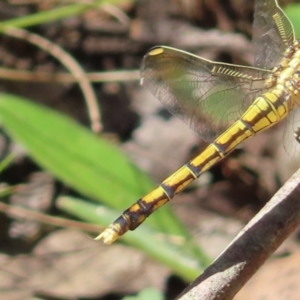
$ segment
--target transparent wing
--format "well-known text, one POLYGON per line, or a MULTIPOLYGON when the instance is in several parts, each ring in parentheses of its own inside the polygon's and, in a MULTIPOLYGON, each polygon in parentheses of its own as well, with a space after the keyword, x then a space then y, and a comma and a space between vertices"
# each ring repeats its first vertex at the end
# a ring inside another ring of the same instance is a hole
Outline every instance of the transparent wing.
POLYGON ((264 86, 265 80, 270 73, 269 71, 248 67, 220 63, 211 61, 183 51, 167 47, 155 47, 146 54, 142 63, 141 70, 142 84, 148 88, 167 108, 169 111, 184 121, 204 139, 210 141, 236 121, 249 106, 258 94, 262 93, 262 89, 269 88, 264 86))
POLYGON ((253 28, 253 41, 255 66, 264 69, 271 69, 277 65, 282 58, 286 48, 294 42, 295 38, 293 26, 285 14, 278 5, 277 0, 255 0, 255 8, 253 28))
POLYGON ((300 129, 300 110, 298 109, 293 109, 289 114, 289 116, 284 125, 283 138, 283 142, 284 148, 287 154, 292 158, 299 157, 300 151, 300 145, 295 138, 295 132, 299 127, 300 129))

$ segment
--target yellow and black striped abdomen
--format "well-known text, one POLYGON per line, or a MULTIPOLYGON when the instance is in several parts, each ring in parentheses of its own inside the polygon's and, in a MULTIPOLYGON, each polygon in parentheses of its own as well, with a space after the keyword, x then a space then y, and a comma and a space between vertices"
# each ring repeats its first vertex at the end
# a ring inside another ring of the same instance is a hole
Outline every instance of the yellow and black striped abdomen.
POLYGON ((110 244, 128 230, 133 230, 143 222, 151 213, 170 200, 190 183, 236 148, 241 142, 259 132, 272 126, 284 118, 291 110, 300 105, 300 41, 296 40, 293 26, 278 4, 276 0, 255 0, 255 9, 253 29, 254 37, 254 57, 255 67, 249 67, 212 61, 181 50, 163 46, 158 46, 151 50, 144 56, 141 67, 141 83, 151 91, 153 95, 163 103, 168 110, 189 124, 200 136, 210 138, 210 131, 219 132, 229 124, 234 123, 212 143, 207 146, 204 151, 162 182, 156 189, 140 199, 130 207, 112 224, 95 239, 102 239, 105 243, 110 244), (252 95, 262 94, 253 101, 252 95), (228 111, 228 117, 222 113, 228 111), (223 118, 219 118, 221 111, 223 118), (244 112, 246 105, 248 109, 244 112))
POLYGON ((203 152, 179 169, 173 174, 167 178, 154 190, 140 199, 130 207, 101 234, 96 239, 103 239, 104 243, 110 244, 119 237, 129 230, 133 230, 139 226, 151 213, 173 198, 176 194, 182 190, 205 171, 215 164, 233 150, 242 142, 256 133, 273 125, 285 117, 288 113, 288 105, 284 98, 283 94, 280 89, 264 94, 254 100, 252 104, 239 120, 238 120, 214 141, 205 148, 203 152))

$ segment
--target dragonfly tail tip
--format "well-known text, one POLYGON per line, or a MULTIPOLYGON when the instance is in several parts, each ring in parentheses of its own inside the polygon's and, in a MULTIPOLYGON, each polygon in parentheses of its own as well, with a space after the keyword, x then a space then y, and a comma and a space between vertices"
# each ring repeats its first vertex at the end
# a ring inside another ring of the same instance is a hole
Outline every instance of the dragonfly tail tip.
POLYGON ((118 234, 117 236, 110 228, 108 228, 105 230, 97 236, 94 240, 102 240, 104 244, 110 245, 111 244, 118 238, 118 234))

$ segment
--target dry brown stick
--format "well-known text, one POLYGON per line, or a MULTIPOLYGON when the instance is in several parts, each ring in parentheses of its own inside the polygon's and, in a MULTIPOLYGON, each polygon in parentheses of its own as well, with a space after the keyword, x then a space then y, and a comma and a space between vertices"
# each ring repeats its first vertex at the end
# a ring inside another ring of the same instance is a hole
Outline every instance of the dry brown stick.
POLYGON ((59 227, 70 228, 74 229, 81 230, 93 233, 99 233, 99 225, 91 224, 86 223, 67 219, 58 217, 55 217, 42 213, 19 206, 11 205, 6 204, 0 201, 0 211, 4 213, 13 218, 20 218, 24 219, 33 220, 41 223, 59 227))
POLYGON ((86 77, 85 72, 75 59, 71 56, 65 51, 57 45, 46 39, 36 34, 34 34, 22 29, 13 28, 9 28, 5 30, 5 34, 21 39, 25 40, 30 43, 35 45, 50 54, 61 62, 72 74, 78 83, 85 97, 87 104, 92 126, 93 131, 100 132, 102 128, 100 117, 100 111, 96 97, 93 89, 90 83, 86 77))
POLYGON ((190 286, 177 298, 181 300, 194 299, 217 300, 228 300, 233 298, 234 296, 264 263, 267 259, 282 243, 300 224, 300 170, 298 170, 272 198, 260 212, 256 215, 227 248, 190 286))
MULTIPOLYGON (((36 71, 14 70, 8 68, 0 67, 0 78, 8 80, 43 82, 71 83, 75 82, 77 81, 72 74, 59 72, 51 73, 36 71)), ((86 78, 91 82, 117 82, 136 81, 140 79, 140 72, 137 70, 129 71, 131 70, 125 70, 123 71, 114 71, 96 72, 86 73, 86 78)))

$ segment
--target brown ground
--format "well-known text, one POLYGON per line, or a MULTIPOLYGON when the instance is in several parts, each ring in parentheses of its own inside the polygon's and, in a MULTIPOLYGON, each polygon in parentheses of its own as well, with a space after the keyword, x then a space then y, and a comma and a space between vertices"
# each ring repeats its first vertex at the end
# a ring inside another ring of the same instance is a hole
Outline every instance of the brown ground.
MULTIPOLYGON (((142 57, 151 46, 162 44, 177 47, 211 59, 251 65, 251 34, 253 3, 247 0, 209 1, 202 0, 180 1, 163 0, 159 1, 143 0, 135 3, 128 0, 117 6, 108 6, 103 10, 91 10, 80 16, 28 28, 62 47, 74 57, 87 72, 98 72, 128 70, 138 70, 142 57)), ((24 299, 37 294, 43 299, 120 299, 129 293, 135 293, 147 287, 155 287, 165 292, 166 298, 171 299, 183 289, 184 283, 162 266, 149 260, 144 254, 120 245, 108 248, 87 240, 85 234, 66 230, 55 231, 52 227, 47 236, 38 224, 13 220, 2 214, 0 232, 0 299, 24 299), (120 256, 125 259, 109 265, 107 261, 120 256)), ((277 146, 281 144, 281 135, 277 127, 259 135, 216 166, 187 192, 181 194, 173 202, 174 210, 212 257, 216 257, 242 227, 270 198, 292 172, 277 146), (204 183, 204 188, 196 189, 204 183)), ((93 84, 101 107, 104 132, 114 134, 121 141, 120 146, 129 156, 158 182, 202 149, 203 144, 197 136, 176 118, 164 117, 163 108, 150 94, 139 86, 137 74, 133 75, 135 80, 127 82, 129 73, 117 82, 93 84)), ((2 132, 0 138, 1 157, 8 151, 19 149, 18 161, 1 174, 1 183, 15 184, 28 182, 28 197, 24 200, 16 196, 8 199, 9 203, 33 203, 35 209, 55 214, 52 202, 57 194, 66 192, 66 188, 41 169, 2 132), (34 202, 36 195, 43 195, 43 201, 34 202)), ((2 91, 21 95, 44 104, 71 116, 88 128, 89 122, 85 101, 78 87, 74 84, 42 83, 8 80, 3 75, 0 82, 2 91)), ((23 71, 63 72, 65 68, 48 54, 22 41, 3 34, 0 38, 0 59, 2 67, 23 71)), ((0 21, 55 8, 60 1, 11 1, 0 2, 0 21)), ((299 260, 299 251, 293 238, 279 253, 292 254, 283 264, 279 259, 270 261, 261 275, 261 279, 254 281, 250 289, 274 292, 278 288, 270 283, 268 272, 274 275, 282 264, 293 267, 299 260)), ((279 275, 278 279, 281 290, 294 283, 294 276, 279 275)), ((242 295, 239 299, 260 299, 259 295, 248 298, 242 295)), ((266 299, 278 299, 270 293, 266 299)), ((297 295, 297 288, 293 287, 293 296, 297 295)), ((298 299, 288 295, 285 299, 298 299)), ((296 267, 293 274, 299 274, 296 267)))

